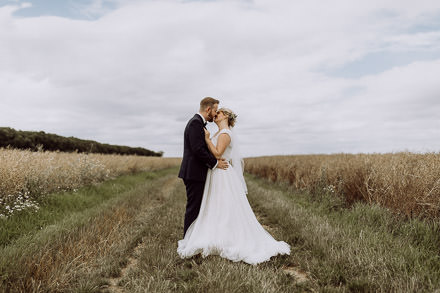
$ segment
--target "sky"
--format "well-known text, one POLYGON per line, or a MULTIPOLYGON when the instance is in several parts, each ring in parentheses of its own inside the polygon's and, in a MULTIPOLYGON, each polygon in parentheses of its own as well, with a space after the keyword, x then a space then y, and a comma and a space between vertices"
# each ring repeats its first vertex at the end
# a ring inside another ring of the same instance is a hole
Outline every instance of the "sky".
MULTIPOLYGON (((181 156, 183 152, 183 134, 186 123, 198 110, 200 100, 208 95, 219 99, 220 105, 232 109, 238 116, 235 128, 244 156, 336 153, 433 152, 440 152, 440 0, 401 1, 377 0, 364 1, 342 0, 326 1, 306 0, 212 0, 208 1, 170 0, 36 0, 26 1, 0 0, 0 126, 24 130, 42 131, 118 145, 138 146, 164 152, 167 157, 181 156)), ((209 125, 210 133, 215 133, 216 125, 209 125)))

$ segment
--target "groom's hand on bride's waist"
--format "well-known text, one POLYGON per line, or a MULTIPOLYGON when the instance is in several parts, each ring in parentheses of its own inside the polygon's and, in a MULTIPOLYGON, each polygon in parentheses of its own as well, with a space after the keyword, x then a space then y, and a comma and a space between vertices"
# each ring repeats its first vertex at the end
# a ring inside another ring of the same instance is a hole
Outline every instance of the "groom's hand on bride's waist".
POLYGON ((219 158, 216 168, 217 168, 225 170, 227 169, 229 165, 227 161, 223 158, 221 158, 220 160, 219 158))

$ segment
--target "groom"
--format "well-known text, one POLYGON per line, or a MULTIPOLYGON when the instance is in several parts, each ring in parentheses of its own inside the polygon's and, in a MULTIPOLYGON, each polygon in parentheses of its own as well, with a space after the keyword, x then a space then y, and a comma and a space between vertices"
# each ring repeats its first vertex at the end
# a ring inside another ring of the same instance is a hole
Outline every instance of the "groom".
POLYGON ((200 209, 205 182, 208 168, 212 169, 216 168, 227 169, 228 163, 223 159, 217 160, 213 154, 209 151, 205 141, 204 129, 207 122, 212 122, 217 112, 219 101, 210 97, 205 97, 200 103, 199 113, 196 113, 189 121, 186 126, 184 133, 184 150, 183 157, 178 177, 182 178, 186 187, 187 201, 184 224, 184 237, 188 228, 197 217, 200 209))

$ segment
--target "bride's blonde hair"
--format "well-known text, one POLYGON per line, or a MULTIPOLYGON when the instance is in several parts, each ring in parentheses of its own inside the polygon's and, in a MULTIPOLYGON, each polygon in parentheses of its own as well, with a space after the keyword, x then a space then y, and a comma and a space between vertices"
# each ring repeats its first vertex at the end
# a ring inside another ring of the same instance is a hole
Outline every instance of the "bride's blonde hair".
POLYGON ((236 119, 238 116, 231 110, 227 108, 223 108, 223 107, 218 110, 218 111, 222 112, 227 118, 228 116, 228 124, 230 127, 234 127, 236 120, 236 119))

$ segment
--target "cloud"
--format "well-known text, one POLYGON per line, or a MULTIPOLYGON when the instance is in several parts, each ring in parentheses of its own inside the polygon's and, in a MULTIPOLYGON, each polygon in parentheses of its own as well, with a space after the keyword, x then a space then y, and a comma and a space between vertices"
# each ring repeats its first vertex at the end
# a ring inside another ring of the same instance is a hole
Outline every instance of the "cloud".
POLYGON ((170 0, 164 1, 92 2, 81 8, 86 20, 56 16, 14 17, 21 4, 11 4, 0 8, 0 101, 0 124, 26 130, 41 130, 111 143, 138 146, 164 151, 167 156, 181 156, 185 123, 197 110, 200 99, 206 96, 216 97, 239 114, 237 129, 241 138, 243 153, 247 156, 278 154, 309 153, 394 151, 406 149, 423 151, 439 149, 438 86, 435 79, 439 74, 440 27, 434 20, 440 11, 440 4, 435 1, 404 1, 396 5, 389 1, 354 2, 340 1, 325 3, 318 1, 187 1, 170 0), (381 62, 390 56, 405 56, 394 62, 381 62))

